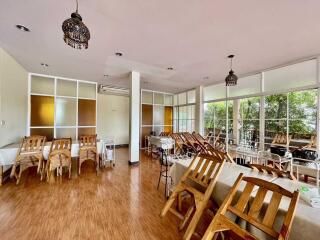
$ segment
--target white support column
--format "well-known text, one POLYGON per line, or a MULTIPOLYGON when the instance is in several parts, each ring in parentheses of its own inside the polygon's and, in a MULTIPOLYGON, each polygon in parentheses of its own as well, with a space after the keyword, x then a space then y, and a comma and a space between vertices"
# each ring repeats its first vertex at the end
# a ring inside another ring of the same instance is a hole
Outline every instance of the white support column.
MULTIPOLYGON (((320 89, 318 86, 317 93, 317 111, 316 128, 316 136, 317 140, 316 144, 318 157, 320 156, 320 111, 320 89)), ((317 83, 319 86, 320 82, 320 59, 318 56, 317 61, 317 83)))
POLYGON ((239 129, 240 131, 241 125, 239 121, 241 120, 240 109, 240 100, 238 99, 234 100, 233 101, 233 138, 234 144, 238 144, 240 143, 239 139, 240 135, 239 129))
MULTIPOLYGON (((265 149, 265 96, 261 96, 260 99, 260 113, 259 120, 260 118, 259 137, 260 144, 259 149, 262 151, 266 150, 265 149)), ((264 72, 261 73, 260 92, 263 93, 264 91, 264 72)))
POLYGON ((195 115, 195 132, 197 132, 201 134, 202 136, 204 133, 204 129, 203 125, 204 119, 204 115, 203 96, 203 86, 198 86, 195 91, 196 95, 195 115))
POLYGON ((130 132, 129 136, 130 140, 129 147, 129 163, 130 165, 139 163, 140 157, 139 142, 140 134, 140 73, 138 72, 133 71, 131 74, 130 85, 130 129, 129 127, 130 132))

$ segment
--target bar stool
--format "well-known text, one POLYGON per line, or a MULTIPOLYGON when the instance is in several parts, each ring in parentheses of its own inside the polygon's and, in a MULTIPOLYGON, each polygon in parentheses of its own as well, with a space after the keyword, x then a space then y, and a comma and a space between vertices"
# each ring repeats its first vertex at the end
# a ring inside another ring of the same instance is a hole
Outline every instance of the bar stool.
POLYGON ((168 161, 168 155, 166 151, 167 150, 161 149, 163 148, 158 148, 161 153, 160 164, 160 172, 158 182, 157 189, 159 189, 160 181, 161 181, 161 177, 164 177, 165 179, 165 195, 166 199, 169 195, 168 192, 168 178, 170 178, 171 182, 171 186, 172 184, 172 178, 168 173, 169 169, 173 164, 172 162, 168 161))

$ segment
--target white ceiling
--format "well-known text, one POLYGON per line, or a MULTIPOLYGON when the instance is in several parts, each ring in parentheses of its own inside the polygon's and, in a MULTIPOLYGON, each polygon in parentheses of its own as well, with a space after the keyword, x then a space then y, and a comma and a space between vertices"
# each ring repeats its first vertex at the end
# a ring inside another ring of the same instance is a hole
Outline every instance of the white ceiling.
POLYGON ((91 38, 88 50, 79 50, 73 49, 64 43, 61 24, 75 9, 75 0, 0 0, 0 45, 14 57, 30 72, 34 72, 95 81, 102 83, 125 87, 128 86, 128 78, 130 70, 139 70, 143 76, 142 87, 155 90, 177 92, 203 84, 209 84, 222 81, 227 73, 229 64, 226 56, 232 53, 236 55, 234 69, 238 75, 249 73, 320 53, 320 29, 318 25, 320 21, 320 0, 314 0, 189 0, 79 0, 79 12, 91 32, 91 38), (29 33, 18 31, 14 26, 21 23, 32 29, 29 33), (123 58, 115 57, 114 52, 123 52, 123 58), (49 63, 49 67, 45 68, 40 65, 41 62, 49 63), (174 71, 169 71, 166 67, 173 67, 174 71), (111 75, 107 79, 104 74, 111 75))

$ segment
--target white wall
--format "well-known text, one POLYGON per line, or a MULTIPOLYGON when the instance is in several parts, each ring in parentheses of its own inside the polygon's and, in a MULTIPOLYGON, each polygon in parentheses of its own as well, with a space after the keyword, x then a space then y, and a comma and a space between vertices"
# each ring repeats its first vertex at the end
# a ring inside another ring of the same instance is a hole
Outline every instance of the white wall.
POLYGON ((129 144, 129 97, 112 95, 98 94, 98 98, 97 129, 98 138, 106 138, 112 136, 115 138, 116 144, 129 144))
POLYGON ((28 75, 26 70, 19 64, 7 53, 0 47, 0 121, 5 121, 5 125, 0 125, 0 147, 4 146, 11 143, 18 142, 22 137, 26 135, 27 131, 27 103, 28 99, 27 97, 28 75))

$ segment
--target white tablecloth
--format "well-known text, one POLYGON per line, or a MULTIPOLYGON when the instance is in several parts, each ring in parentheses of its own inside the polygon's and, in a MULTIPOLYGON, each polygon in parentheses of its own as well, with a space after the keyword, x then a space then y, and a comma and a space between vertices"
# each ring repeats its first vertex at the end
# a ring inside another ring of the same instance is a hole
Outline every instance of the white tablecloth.
MULTIPOLYGON (((14 162, 19 148, 19 144, 12 144, 8 146, 0 149, 0 166, 8 166, 13 165, 14 162)), ((72 157, 76 157, 79 156, 79 143, 72 143, 71 151, 71 155, 72 157)), ((47 159, 50 151, 51 142, 47 142, 45 146, 44 145, 43 154, 44 158, 47 159)), ((97 141, 97 149, 100 154, 102 151, 102 145, 103 141, 99 141, 98 143, 97 141)))
MULTIPOLYGON (((294 182, 288 179, 278 178, 253 171, 248 168, 230 163, 226 163, 220 175, 213 192, 212 196, 215 201, 220 205, 225 198, 234 183, 241 172, 246 176, 257 177, 277 184, 291 191, 299 189, 301 185, 308 185, 300 182, 294 182)), ((289 239, 292 240, 318 240, 320 235, 320 209, 313 208, 301 198, 298 203, 297 209, 289 239)), ((190 164, 192 159, 188 159, 186 160, 182 160, 176 161, 169 171, 173 179, 174 183, 178 182, 190 164)), ((285 210, 288 203, 284 198, 280 206, 280 211, 279 215, 281 216, 281 207, 285 210)), ((271 195, 268 194, 265 200, 269 202, 271 195)), ((244 189, 244 184, 240 185, 240 190, 244 189)))

